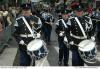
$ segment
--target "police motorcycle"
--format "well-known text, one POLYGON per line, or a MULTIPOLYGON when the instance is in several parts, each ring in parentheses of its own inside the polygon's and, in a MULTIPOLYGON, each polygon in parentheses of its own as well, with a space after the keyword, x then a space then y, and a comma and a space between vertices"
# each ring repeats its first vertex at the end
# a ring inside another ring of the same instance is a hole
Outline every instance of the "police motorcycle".
MULTIPOLYGON (((68 40, 66 36, 64 37, 64 43, 67 44, 67 47, 70 48, 70 45, 75 45, 75 46, 78 46, 78 52, 79 52, 80 57, 82 58, 82 59, 85 63, 88 63, 88 64, 93 64, 97 62, 96 56, 97 54, 96 53, 97 53, 96 42, 95 42, 95 39, 94 36, 89 39, 88 40, 86 35, 81 25, 79 25, 81 27, 80 29, 81 29, 82 32, 84 36, 86 39, 83 40, 83 41, 81 41, 79 44, 76 44, 73 41, 69 43, 68 43, 68 40)), ((70 33, 70 36, 72 36, 72 34, 70 33)), ((80 23, 77 21, 78 22, 78 24, 80 23)), ((77 20, 77 19, 76 19, 77 20)))
MULTIPOLYGON (((37 33, 34 29, 35 34, 33 34, 33 32, 31 28, 24 17, 20 17, 24 22, 28 28, 33 38, 33 40, 27 44, 25 44, 27 47, 27 52, 29 56, 30 54, 31 60, 31 64, 30 65, 32 66, 34 62, 35 59, 37 61, 42 59, 47 57, 48 53, 48 51, 46 47, 46 43, 41 39, 41 37, 40 33, 37 33), (35 37, 35 38, 34 39, 34 37, 35 37)), ((35 27, 34 26, 34 28, 35 28, 35 27)), ((44 60, 45 60, 46 59, 44 59, 44 60)))

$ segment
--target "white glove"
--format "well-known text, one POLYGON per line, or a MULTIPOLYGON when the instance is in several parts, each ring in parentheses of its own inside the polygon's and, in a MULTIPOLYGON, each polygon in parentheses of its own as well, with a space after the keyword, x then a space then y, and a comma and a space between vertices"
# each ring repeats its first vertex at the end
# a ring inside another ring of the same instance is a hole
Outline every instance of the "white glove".
POLYGON ((59 36, 63 36, 63 33, 60 33, 59 36))
POLYGON ((74 45, 74 42, 72 41, 70 42, 69 43, 69 44, 74 45))
POLYGON ((63 36, 64 32, 62 32, 64 31, 60 32, 59 36, 63 36))
POLYGON ((41 34, 39 33, 38 32, 36 37, 39 38, 41 37, 41 34))
POLYGON ((68 42, 68 40, 66 36, 64 38, 65 43, 66 42, 68 42))
POLYGON ((94 41, 95 41, 95 37, 93 36, 90 38, 94 41))
POLYGON ((23 40, 22 39, 19 43, 19 44, 24 45, 25 44, 23 40))

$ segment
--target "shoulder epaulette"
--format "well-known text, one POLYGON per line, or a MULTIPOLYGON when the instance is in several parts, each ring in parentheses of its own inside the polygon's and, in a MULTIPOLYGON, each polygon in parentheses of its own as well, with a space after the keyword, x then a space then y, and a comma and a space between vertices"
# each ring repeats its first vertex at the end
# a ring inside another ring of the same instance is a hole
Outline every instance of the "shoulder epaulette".
POLYGON ((36 18, 40 18, 39 17, 35 15, 36 18))
POLYGON ((72 19, 76 17, 71 17, 68 19, 72 19))
POLYGON ((62 20, 63 19, 59 19, 58 21, 62 20))
POLYGON ((83 17, 90 18, 89 16, 85 16, 83 17))
POLYGON ((20 16, 16 17, 16 21, 17 20, 23 17, 21 14, 20 16))

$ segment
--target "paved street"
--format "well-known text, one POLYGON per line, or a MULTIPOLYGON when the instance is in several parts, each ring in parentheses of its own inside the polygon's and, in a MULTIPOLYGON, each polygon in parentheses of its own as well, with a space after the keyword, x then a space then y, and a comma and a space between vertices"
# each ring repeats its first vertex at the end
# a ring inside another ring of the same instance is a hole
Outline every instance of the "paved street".
MULTIPOLYGON (((59 50, 58 46, 57 37, 55 31, 55 25, 54 23, 52 32, 51 37, 51 44, 46 46, 48 47, 47 48, 49 52, 47 57, 43 59, 36 62, 36 66, 58 66, 58 50, 59 50)), ((19 62, 18 59, 18 54, 17 57, 15 61, 14 60, 14 65, 18 65, 19 64, 15 62, 19 62)), ((71 63, 71 56, 70 56, 69 60, 70 58, 69 63, 70 65, 71 63)), ((71 53, 71 52, 70 51, 70 53, 71 53)))
MULTIPOLYGON (((63 20, 58 22, 60 30, 65 30, 65 28, 68 28, 70 29, 71 28, 64 23, 67 23, 68 21, 69 26, 70 24, 73 31, 71 31, 73 38, 75 37, 76 38, 82 40, 80 39, 84 39, 83 37, 81 38, 81 33, 85 38, 85 33, 87 37, 93 33, 90 32, 92 29, 92 23, 90 19, 93 19, 93 28, 96 23, 99 29, 96 29, 96 31, 99 31, 100 27, 99 22, 100 24, 100 0, 0 0, 0 66, 19 66, 19 55, 18 45, 14 37, 12 36, 14 31, 16 31, 16 34, 14 34, 17 38, 17 34, 21 34, 19 36, 23 38, 21 39, 25 41, 24 42, 22 41, 18 42, 24 46, 23 44, 27 44, 27 41, 31 40, 30 38, 28 39, 23 39, 32 36, 29 32, 36 34, 35 33, 34 31, 38 32, 40 30, 38 30, 41 26, 42 25, 46 26, 46 24, 41 24, 41 20, 38 19, 38 17, 42 18, 43 22, 47 23, 47 24, 52 21, 51 15, 49 15, 49 13, 52 14, 55 20, 54 24, 52 26, 51 39, 51 40, 50 44, 46 45, 48 51, 48 55, 44 58, 35 62, 37 63, 35 64, 37 67, 44 66, 58 66, 59 53, 59 49, 58 40, 55 30, 55 24, 58 18, 63 18, 63 20), (30 26, 31 24, 32 31, 29 31, 27 27, 25 25, 28 22, 30 26), (23 23, 23 20, 21 19, 19 19, 21 15, 22 18, 24 16, 25 18, 23 23), (69 21, 65 19, 69 18, 72 21, 69 21), (63 23, 63 25, 60 25, 60 23, 63 23), (80 32, 80 28, 81 30, 83 32, 80 32), (72 18, 75 17, 75 20, 72 18), (3 40, 2 37, 2 36, 4 36, 3 40), (81 26, 80 24, 82 24, 82 27, 81 26), (90 18, 88 18, 89 15, 90 18), (16 28, 14 27, 15 25, 16 27, 16 28), (64 29, 63 26, 65 27, 64 29), (35 16, 36 14, 36 18, 35 16), (74 25, 74 29, 73 27, 74 25), (89 35, 88 33, 89 31, 89 35), (75 32, 75 36, 74 34, 75 32), (71 25, 70 23, 71 22, 71 25), (78 27, 79 26, 81 27, 78 27), (82 28, 83 27, 83 30, 82 28), (25 24, 24 23, 25 22, 25 24)), ((89 64, 85 63, 84 68, 90 66, 100 66, 100 41, 98 42, 96 42, 97 48, 96 58, 97 62, 92 64, 89 64)), ((69 54, 69 58, 68 65, 71 66, 72 66, 72 53, 70 49, 69 54)), ((47 32, 49 33, 49 31, 44 29, 47 35, 48 35, 47 32)), ((62 32, 58 35, 62 36, 63 34, 63 32, 59 31, 62 32)), ((77 60, 77 57, 75 57, 75 60, 77 60)), ((95 49, 89 52, 91 52, 94 51, 95 49)), ((74 56, 78 54, 76 53, 75 53, 74 56)), ((38 40, 37 43, 38 44, 39 44, 38 40)), ((72 41, 72 43, 70 42, 72 45, 73 43, 72 41)), ((92 44, 89 48, 91 48, 92 44)), ((78 42, 77 39, 76 42, 78 42)), ((88 52, 85 53, 88 54, 88 52)), ((91 54, 88 55, 91 56, 91 54)), ((37 37, 39 36, 38 34, 37 37)), ((36 46, 38 45, 33 45, 36 46)), ((34 35, 33 37, 35 37, 34 35)), ((87 47, 86 49, 88 49, 87 47)), ((63 50, 65 50, 64 48, 63 50)), ((59 63, 60 65, 60 62, 59 63)))
MULTIPOLYGON (((51 43, 52 44, 48 45, 47 46, 49 53, 47 57, 43 59, 36 62, 36 66, 58 66, 58 50, 59 50, 57 41, 57 37, 55 33, 55 25, 54 23, 51 37, 51 43)), ((19 53, 17 49, 18 49, 17 43, 16 42, 14 38, 13 40, 9 42, 9 45, 0 56, 0 66, 19 66, 19 53)), ((98 49, 97 56, 97 60, 99 61, 94 64, 85 64, 85 66, 100 66, 100 48, 98 45, 97 48, 98 49)), ((69 62, 69 66, 73 65, 71 63, 71 57, 72 59, 71 55, 71 51, 70 50, 69 62)))

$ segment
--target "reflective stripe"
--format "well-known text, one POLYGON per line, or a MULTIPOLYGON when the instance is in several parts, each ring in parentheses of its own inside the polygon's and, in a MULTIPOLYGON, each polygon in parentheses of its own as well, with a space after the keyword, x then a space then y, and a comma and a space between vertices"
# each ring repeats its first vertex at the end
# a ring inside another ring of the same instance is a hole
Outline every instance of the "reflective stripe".
POLYGON ((82 38, 82 36, 78 36, 71 34, 69 35, 72 37, 78 39, 87 39, 83 36, 82 38))
POLYGON ((81 30, 84 37, 85 38, 87 38, 87 36, 82 26, 77 17, 75 17, 75 19, 77 22, 77 23, 79 26, 81 30))
POLYGON ((30 34, 26 34, 28 35, 22 34, 20 34, 20 37, 34 37, 30 34))
POLYGON ((65 28, 68 28, 67 25, 66 25, 64 20, 62 18, 61 20, 65 28))

